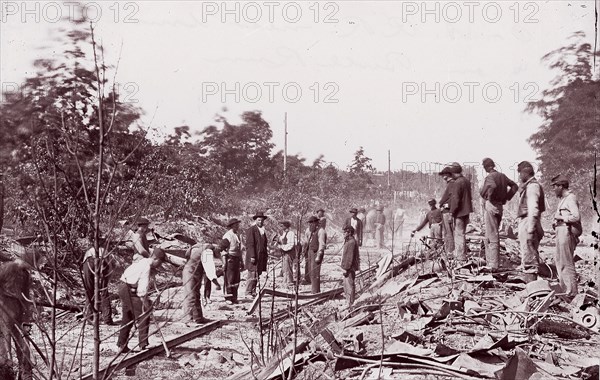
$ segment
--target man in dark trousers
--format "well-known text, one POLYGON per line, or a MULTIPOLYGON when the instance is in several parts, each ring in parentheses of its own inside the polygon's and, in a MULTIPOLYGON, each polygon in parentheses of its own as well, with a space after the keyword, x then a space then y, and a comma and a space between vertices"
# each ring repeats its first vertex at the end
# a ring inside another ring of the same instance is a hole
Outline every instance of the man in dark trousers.
MULTIPOLYGON (((217 244, 210 244, 200 243, 196 244, 190 248, 188 259, 182 271, 182 279, 184 291, 183 309, 184 319, 187 322, 192 322, 200 324, 210 322, 204 317, 200 300, 200 289, 202 284, 202 280, 209 267, 214 273, 214 256, 218 256, 221 252, 229 247, 229 241, 224 239, 217 244)), ((211 278, 213 282, 220 290, 220 286, 215 278, 211 278)))
POLYGON ((450 165, 450 171, 454 179, 453 190, 450 199, 450 211, 453 218, 454 230, 455 252, 454 257, 459 264, 463 263, 467 260, 466 251, 466 227, 469 222, 469 214, 473 211, 472 204, 471 184, 469 180, 462 175, 462 166, 455 162, 450 165))
POLYGON ((450 198, 453 190, 454 180, 450 171, 449 167, 445 167, 439 174, 447 184, 439 203, 442 216, 442 229, 445 248, 445 252, 449 253, 453 252, 455 248, 454 239, 454 227, 452 215, 450 212, 450 198))
POLYGON ((246 232, 246 257, 245 262, 248 273, 247 277, 246 296, 252 298, 256 296, 256 289, 260 275, 267 270, 268 250, 268 240, 263 222, 267 219, 263 212, 258 212, 252 217, 255 221, 254 225, 249 228, 246 232))
POLYGON ((358 212, 357 208, 351 208, 349 211, 351 215, 350 217, 346 219, 344 224, 344 228, 348 226, 352 226, 355 232, 353 235, 357 241, 359 246, 362 246, 363 236, 363 221, 357 217, 358 212))
POLYGON ((324 228, 319 226, 320 222, 316 216, 311 216, 308 220, 309 227, 306 231, 303 238, 303 250, 306 263, 306 267, 305 280, 307 277, 311 285, 311 292, 315 294, 320 292, 320 275, 322 259, 323 259, 327 236, 324 228))
POLYGON ((519 221, 518 232, 522 263, 522 268, 526 282, 536 281, 539 268, 540 261, 538 248, 544 233, 541 221, 541 215, 545 210, 545 198, 543 189, 534 176, 534 170, 532 164, 526 161, 519 163, 517 168, 520 180, 522 184, 519 190, 519 204, 517 212, 517 217, 519 221))
POLYGON ((354 228, 351 226, 345 226, 343 229, 345 241, 344 243, 341 261, 341 267, 343 271, 343 285, 345 296, 347 301, 347 305, 349 308, 353 305, 355 297, 355 273, 359 270, 360 264, 359 249, 358 244, 354 237, 354 228))
POLYGON ((429 235, 433 240, 433 247, 436 249, 441 242, 442 238, 442 214, 440 210, 436 207, 436 200, 431 198, 428 202, 430 207, 430 211, 426 215, 424 219, 411 233, 412 238, 415 234, 415 233, 423 229, 428 223, 430 232, 429 235))
POLYGON ((223 239, 229 241, 229 249, 222 252, 223 267, 224 273, 224 290, 226 303, 230 304, 234 304, 238 302, 238 290, 241 277, 241 271, 243 267, 242 255, 243 247, 240 235, 239 234, 240 220, 236 218, 232 218, 227 222, 228 231, 224 234, 223 239))
POLYGON ((118 288, 118 292, 122 305, 122 320, 117 343, 120 353, 126 353, 130 351, 128 347, 129 335, 134 323, 138 323, 139 345, 140 349, 145 349, 149 344, 148 339, 149 327, 152 304, 148 296, 151 286, 154 281, 156 271, 166 260, 166 254, 159 248, 155 248, 149 258, 143 258, 139 259, 126 268, 121 277, 121 283, 118 288))
POLYGON ((483 158, 483 165, 484 169, 488 174, 481 189, 480 194, 484 202, 483 209, 485 228, 485 244, 486 264, 487 268, 493 271, 499 269, 499 227, 502 220, 503 208, 507 201, 511 200, 518 190, 518 185, 502 173, 495 170, 495 162, 490 158, 483 158))

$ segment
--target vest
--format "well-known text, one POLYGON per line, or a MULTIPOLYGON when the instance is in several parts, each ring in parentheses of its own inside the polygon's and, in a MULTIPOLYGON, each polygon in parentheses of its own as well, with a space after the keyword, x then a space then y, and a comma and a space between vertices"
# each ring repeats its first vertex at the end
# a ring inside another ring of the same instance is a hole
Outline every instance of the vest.
POLYGON ((530 186, 534 184, 539 187, 540 191, 540 195, 537 202, 540 215, 545 211, 545 198, 543 188, 539 184, 535 178, 532 178, 525 186, 520 189, 521 195, 520 199, 517 213, 517 217, 527 217, 528 213, 527 202, 527 194, 526 190, 528 186, 530 186))
POLYGON ((309 250, 312 252, 317 252, 319 248, 319 244, 318 235, 319 230, 318 229, 313 233, 311 233, 311 237, 309 243, 309 250))

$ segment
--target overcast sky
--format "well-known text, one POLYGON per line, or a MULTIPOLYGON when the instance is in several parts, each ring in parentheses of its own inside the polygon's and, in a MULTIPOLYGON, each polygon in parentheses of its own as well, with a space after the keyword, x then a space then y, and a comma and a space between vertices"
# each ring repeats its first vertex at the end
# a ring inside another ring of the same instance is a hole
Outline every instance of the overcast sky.
MULTIPOLYGON (((234 123, 243 111, 260 110, 272 127, 277 149, 283 149, 284 112, 288 112, 288 154, 299 153, 310 161, 322 153, 326 160, 345 168, 361 145, 378 170, 387 170, 387 149, 391 150, 392 169, 429 170, 431 163, 453 161, 479 163, 484 156, 492 157, 508 175, 519 161, 536 159, 526 140, 542 122, 537 116, 524 113, 526 100, 536 99, 555 74, 540 61, 543 55, 569 43, 569 36, 583 30, 592 46, 594 39, 594 0, 586 1, 437 1, 237 2, 165 1, 132 1, 89 3, 87 15, 97 21, 97 33, 107 49, 106 61, 115 63, 123 43, 118 78, 124 100, 134 101, 146 111, 146 122, 155 114, 153 125, 166 135, 173 127, 186 124, 198 131, 212 123, 215 115, 227 106, 226 116, 234 123)), ((71 9, 65 2, 27 2, 28 13, 24 12, 23 2, 1 1, 0 48, 1 78, 3 88, 32 74, 32 60, 54 54, 47 48, 60 23, 55 23, 58 12, 67 17, 71 9)))

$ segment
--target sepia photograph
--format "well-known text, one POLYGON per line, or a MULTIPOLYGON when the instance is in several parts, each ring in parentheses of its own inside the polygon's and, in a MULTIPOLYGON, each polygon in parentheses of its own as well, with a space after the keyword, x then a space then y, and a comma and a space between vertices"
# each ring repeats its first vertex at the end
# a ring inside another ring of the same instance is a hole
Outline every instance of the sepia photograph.
POLYGON ((0 380, 291 380, 600 379, 600 203, 598 169, 600 146, 600 0, 299 0, 295 1, 111 0, 82 1, 0 0, 0 380))

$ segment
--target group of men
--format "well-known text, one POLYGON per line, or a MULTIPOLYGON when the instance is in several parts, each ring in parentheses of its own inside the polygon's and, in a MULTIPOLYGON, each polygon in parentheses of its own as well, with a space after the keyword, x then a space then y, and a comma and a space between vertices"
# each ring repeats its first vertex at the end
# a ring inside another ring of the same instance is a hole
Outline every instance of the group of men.
MULTIPOLYGON (((536 280, 540 264, 539 245, 544 233, 541 222, 541 214, 546 211, 545 195, 542 187, 535 177, 535 172, 531 163, 524 161, 518 164, 517 169, 521 186, 496 170, 494 161, 489 158, 483 158, 482 165, 487 174, 480 191, 485 227, 485 250, 486 268, 493 273, 503 269, 500 260, 500 244, 499 231, 505 204, 518 194, 518 235, 522 262, 520 267, 527 282, 536 280)), ((462 173, 462 166, 455 162, 446 166, 439 174, 447 184, 439 203, 440 209, 436 208, 436 199, 429 200, 430 209, 425 218, 412 232, 411 236, 429 224, 431 238, 437 242, 444 242, 446 252, 453 252, 453 257, 459 265, 466 261, 466 240, 465 235, 470 213, 473 212, 471 188, 471 183, 462 173)), ((556 232, 556 247, 555 260, 560 284, 566 297, 574 297, 577 293, 577 277, 573 260, 574 251, 582 231, 578 202, 574 193, 569 190, 569 180, 561 174, 551 178, 551 184, 559 202, 555 213, 553 226, 556 232)))
MULTIPOLYGON (((291 221, 285 220, 280 222, 281 232, 269 239, 264 222, 269 218, 262 212, 258 212, 251 218, 255 221, 246 231, 243 240, 240 231, 241 220, 233 218, 226 223, 227 229, 221 240, 214 244, 199 243, 192 246, 186 253, 187 260, 182 273, 184 295, 183 306, 183 321, 202 324, 210 321, 203 316, 202 305, 209 302, 212 284, 220 291, 214 260, 219 258, 223 264, 223 291, 226 304, 237 304, 242 271, 247 270, 245 298, 256 298, 259 276, 267 271, 267 264, 270 251, 270 241, 274 243, 281 259, 283 283, 289 290, 295 282, 295 277, 302 285, 310 285, 312 293, 320 293, 321 266, 327 244, 326 221, 323 209, 307 219, 308 225, 298 245, 298 235, 291 228, 291 221), (305 269, 303 275, 293 269, 303 257, 305 269), (204 290, 200 297, 202 286, 204 290)), ((121 352, 129 352, 128 342, 132 326, 137 323, 139 333, 139 348, 144 349, 148 344, 148 330, 152 307, 148 296, 156 271, 166 259, 166 254, 159 248, 150 249, 147 238, 149 221, 142 217, 137 223, 137 229, 131 238, 134 254, 132 263, 121 276, 118 291, 121 300, 123 317, 117 344, 121 352)), ((354 301, 355 288, 354 279, 360 265, 359 247, 362 243, 363 222, 357 218, 358 209, 352 209, 343 229, 345 241, 340 265, 344 276, 343 282, 349 307, 354 301), (357 238, 353 237, 358 230, 357 238)), ((112 323, 110 306, 107 295, 108 276, 104 276, 100 283, 102 321, 108 324, 112 323)), ((87 252, 84 264, 84 280, 87 289, 92 289, 94 268, 93 249, 87 252)), ((107 273, 112 270, 108 260, 102 260, 107 266, 101 268, 100 273, 107 273)), ((88 298, 93 301, 93 295, 89 292, 88 298)), ((100 256, 104 257, 104 250, 100 249, 100 256)))

